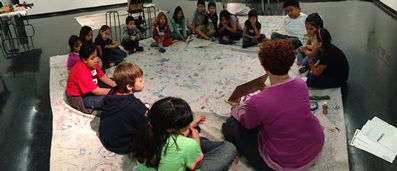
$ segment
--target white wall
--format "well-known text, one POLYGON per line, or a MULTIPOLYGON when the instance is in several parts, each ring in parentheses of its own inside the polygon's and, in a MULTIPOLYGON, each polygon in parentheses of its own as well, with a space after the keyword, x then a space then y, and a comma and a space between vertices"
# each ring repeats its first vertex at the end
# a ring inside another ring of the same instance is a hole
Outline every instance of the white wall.
POLYGON ((181 7, 188 22, 189 21, 190 21, 193 15, 193 11, 197 8, 197 1, 191 1, 183 0, 185 1, 179 0, 153 0, 153 3, 156 4, 156 9, 164 10, 169 12, 167 15, 168 20, 170 20, 171 19, 173 14, 176 7, 179 6, 181 7))
POLYGON ((7 5, 11 4, 11 0, 3 0, 1 1, 3 5, 7 5))
MULTIPOLYGON (((26 2, 30 3, 34 3, 33 9, 29 10, 28 15, 43 14, 48 13, 65 11, 84 8, 95 7, 100 6, 118 4, 125 3, 128 1, 126 0, 29 0, 26 2)), ((24 0, 20 0, 20 2, 23 1, 24 0)))
POLYGON ((380 1, 391 8, 395 11, 397 11, 397 0, 380 0, 380 1))

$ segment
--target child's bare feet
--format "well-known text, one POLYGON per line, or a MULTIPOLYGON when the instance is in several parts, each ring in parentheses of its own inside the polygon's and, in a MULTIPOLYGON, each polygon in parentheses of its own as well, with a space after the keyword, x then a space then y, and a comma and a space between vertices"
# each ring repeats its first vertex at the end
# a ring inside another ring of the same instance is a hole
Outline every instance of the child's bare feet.
POLYGON ((228 36, 223 36, 222 39, 226 41, 229 41, 228 36))

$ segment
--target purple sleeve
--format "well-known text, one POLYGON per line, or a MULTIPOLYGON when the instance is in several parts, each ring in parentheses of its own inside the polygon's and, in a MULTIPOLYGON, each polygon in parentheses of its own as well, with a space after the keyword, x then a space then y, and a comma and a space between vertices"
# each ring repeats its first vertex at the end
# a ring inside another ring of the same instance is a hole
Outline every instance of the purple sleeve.
POLYGON ((67 63, 67 69, 70 70, 71 70, 71 69, 76 63, 80 61, 80 59, 79 55, 73 54, 69 54, 68 60, 67 63))
POLYGON ((241 106, 237 106, 233 108, 231 112, 231 114, 234 118, 240 122, 240 121, 244 119, 245 112, 245 108, 241 106))
POLYGON ((261 123, 260 114, 257 110, 255 106, 255 101, 251 99, 250 99, 246 107, 246 108, 239 106, 235 107, 231 112, 231 114, 235 119, 239 121, 241 125, 243 125, 246 129, 250 129, 258 127, 261 123))

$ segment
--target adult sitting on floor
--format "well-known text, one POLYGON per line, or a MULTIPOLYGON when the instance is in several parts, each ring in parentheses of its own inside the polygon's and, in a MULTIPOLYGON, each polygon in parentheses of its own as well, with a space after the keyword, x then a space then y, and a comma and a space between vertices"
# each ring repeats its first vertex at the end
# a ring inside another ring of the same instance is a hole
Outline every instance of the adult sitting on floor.
POLYGON ((240 153, 246 157, 250 165, 256 170, 306 170, 313 165, 322 150, 324 143, 324 133, 318 119, 311 113, 309 101, 309 94, 308 89, 304 81, 300 78, 292 78, 287 74, 294 61, 295 57, 294 47, 290 40, 279 39, 272 41, 264 41, 260 48, 259 59, 270 80, 270 86, 265 88, 259 93, 251 97, 245 106, 238 105, 233 108, 231 112, 232 117, 228 118, 222 126, 222 132, 226 140, 235 144, 240 153))
POLYGON ((312 42, 312 49, 306 49, 305 53, 308 57, 309 60, 310 72, 307 76, 307 86, 311 87, 326 88, 330 88, 339 87, 343 85, 347 81, 349 72, 349 65, 346 57, 344 53, 337 47, 331 43, 331 36, 327 29, 323 28, 319 28, 312 42), (321 53, 316 62, 314 61, 319 51, 321 53))

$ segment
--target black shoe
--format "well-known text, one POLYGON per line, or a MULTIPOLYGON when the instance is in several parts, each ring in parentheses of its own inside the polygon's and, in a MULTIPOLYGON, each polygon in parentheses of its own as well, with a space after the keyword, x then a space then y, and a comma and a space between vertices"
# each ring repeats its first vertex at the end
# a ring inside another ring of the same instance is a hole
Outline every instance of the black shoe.
POLYGON ((251 42, 243 42, 242 47, 243 48, 245 48, 250 47, 255 45, 251 42))
POLYGON ((135 53, 134 47, 133 49, 132 47, 129 51, 129 54, 131 54, 135 53))
POLYGON ((299 71, 301 74, 305 73, 306 72, 311 68, 304 66, 300 68, 299 71))
POLYGON ((140 46, 134 49, 137 51, 143 51, 144 50, 142 46, 140 46))
POLYGON ((255 38, 254 37, 251 41, 253 42, 253 45, 255 45, 259 44, 259 41, 255 38))

